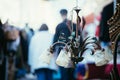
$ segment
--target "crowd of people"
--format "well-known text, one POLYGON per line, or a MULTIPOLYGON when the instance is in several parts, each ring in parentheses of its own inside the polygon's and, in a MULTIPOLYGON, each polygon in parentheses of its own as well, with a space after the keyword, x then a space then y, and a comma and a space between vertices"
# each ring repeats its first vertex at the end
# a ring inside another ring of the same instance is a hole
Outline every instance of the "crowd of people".
MULTIPOLYGON (((66 68, 59 66, 55 64, 55 60, 57 57, 61 49, 61 47, 57 46, 55 47, 54 56, 49 65, 45 63, 43 63, 39 57, 40 55, 54 43, 58 41, 61 34, 62 35, 64 33, 65 42, 69 41, 68 40, 68 38, 71 34, 71 31, 70 20, 67 19, 67 17, 68 11, 65 9, 61 9, 60 12, 60 14, 62 18, 62 22, 57 25, 55 30, 55 34, 53 34, 49 33, 49 29, 50 27, 46 24, 45 23, 41 24, 41 25, 38 31, 34 31, 32 28, 31 29, 27 23, 26 23, 24 28, 22 29, 20 29, 14 26, 9 24, 7 21, 3 24, 0 20, 0 76, 1 74, 0 79, 3 80, 18 80, 25 77, 27 78, 22 80, 30 80, 31 77, 34 80, 74 80, 78 79, 79 80, 77 75, 75 74, 78 74, 78 67, 77 69, 73 68, 66 68), (7 65, 7 69, 6 67, 7 65)), ((105 37, 109 37, 109 35, 106 30, 108 30, 106 25, 106 21, 112 16, 112 13, 113 12, 107 12, 111 14, 109 17, 108 14, 106 13, 107 11, 106 9, 104 13, 103 11, 101 15, 102 17, 96 20, 97 19, 93 19, 99 22, 101 21, 100 26, 99 24, 95 25, 91 25, 87 24, 85 27, 84 33, 83 35, 84 37, 90 34, 89 33, 90 32, 86 31, 90 28, 87 27, 91 26, 95 29, 92 33, 91 31, 90 33, 91 34, 99 38, 100 35, 100 38, 102 46, 108 43, 110 39, 105 37), (108 15, 106 16, 105 16, 106 14, 108 15), (101 26, 100 27, 100 28, 97 27, 101 26)), ((73 30, 77 30, 75 28, 76 24, 74 22, 73 29, 73 30)), ((85 69, 83 73, 81 70, 81 74, 79 71, 79 75, 85 73, 85 69)), ((109 11, 110 11, 112 7, 111 6, 109 11)), ((94 20, 93 23, 89 23, 92 24, 94 24, 94 20)), ((85 67, 84 67, 84 68, 88 69, 85 67)))

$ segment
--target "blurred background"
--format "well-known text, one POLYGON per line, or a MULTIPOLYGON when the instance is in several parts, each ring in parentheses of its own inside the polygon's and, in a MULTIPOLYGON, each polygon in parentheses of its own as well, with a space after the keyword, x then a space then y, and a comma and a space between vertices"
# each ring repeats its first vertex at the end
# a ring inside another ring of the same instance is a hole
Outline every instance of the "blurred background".
MULTIPOLYGON (((112 16, 116 6, 116 0, 0 0, 0 80, 63 80, 65 80, 61 78, 63 73, 61 73, 59 66, 55 64, 56 54, 53 60, 53 65, 52 63, 49 69, 47 65, 42 63, 39 65, 43 64, 41 69, 44 69, 43 73, 46 72, 45 76, 49 77, 48 78, 44 79, 43 76, 39 76, 43 74, 38 71, 40 70, 39 69, 34 71, 33 68, 37 68, 34 66, 30 66, 33 65, 39 64, 40 59, 39 58, 39 53, 44 51, 44 49, 47 49, 53 41, 53 38, 56 32, 56 28, 59 23, 63 21, 60 15, 60 10, 65 8, 68 12, 68 19, 74 21, 72 22, 76 23, 76 13, 72 12, 73 8, 77 5, 79 6, 81 10, 79 14, 81 16, 79 17, 84 17, 86 23, 83 32, 83 37, 85 37, 89 35, 96 36, 99 41, 102 48, 106 48, 111 53, 109 35, 105 33, 108 33, 108 28, 103 29, 106 25, 107 24, 107 20, 112 16), (45 30, 43 29, 48 30, 49 34, 48 36, 46 33, 38 33, 45 30), (106 6, 110 5, 111 4, 113 5, 109 9, 105 9, 106 6), (50 76, 54 77, 51 79, 49 78, 50 76), (38 55, 31 55, 33 54, 37 53, 36 54, 38 55), (36 75, 36 73, 39 73, 39 74, 40 75, 36 75), (104 13, 103 14, 104 9, 106 12, 104 13), (43 25, 46 28, 42 28, 43 25), (108 15, 111 14, 110 16, 108 15)), ((70 79, 73 80, 104 80, 109 79, 109 74, 112 68, 112 61, 109 63, 105 65, 97 67, 94 63, 94 58, 90 54, 86 54, 90 52, 88 51, 84 54, 85 58, 82 62, 77 64, 75 69, 69 71, 73 71, 73 73, 74 79, 70 79)), ((119 46, 118 52, 120 53, 120 48, 119 46)), ((118 66, 120 66, 120 62, 118 62, 118 66)), ((63 75, 67 76, 67 73, 63 75)), ((120 57, 120 55, 117 56, 120 57)), ((120 73, 120 68, 119 71, 120 73)))
MULTIPOLYGON (((61 20, 60 15, 57 14, 59 14, 59 10, 63 8, 65 8, 67 9, 69 13, 68 12, 69 16, 68 16, 70 19, 70 13, 71 15, 70 10, 71 12, 74 6, 75 8, 76 4, 76 0, 9 0, 11 1, 7 0, 0 0, 0 17, 3 23, 7 20, 9 20, 9 23, 21 28, 23 28, 25 25, 25 23, 28 23, 30 27, 34 29, 38 29, 41 23, 47 23, 50 28, 50 30, 53 34, 55 29, 55 28, 59 21, 60 22, 61 20)), ((96 15, 100 15, 99 14, 103 7, 112 1, 113 0, 106 0, 108 1, 100 0, 78 0, 79 4, 78 2, 80 8, 82 9, 80 13, 82 17, 82 15, 84 15, 86 16, 92 13, 95 13, 96 15)))

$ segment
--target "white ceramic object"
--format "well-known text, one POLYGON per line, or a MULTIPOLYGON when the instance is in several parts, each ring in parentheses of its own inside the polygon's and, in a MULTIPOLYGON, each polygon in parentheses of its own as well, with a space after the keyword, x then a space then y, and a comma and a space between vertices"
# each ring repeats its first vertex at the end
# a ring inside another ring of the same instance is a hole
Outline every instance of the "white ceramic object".
POLYGON ((41 61, 42 62, 46 62, 44 63, 50 64, 51 60, 53 56, 53 52, 52 54, 49 50, 50 49, 46 50, 41 54, 39 58, 41 61))
POLYGON ((95 65, 98 66, 102 66, 108 63, 109 61, 105 59, 105 52, 100 50, 97 50, 94 54, 95 61, 95 65))
POLYGON ((63 67, 67 68, 71 68, 74 67, 73 62, 72 62, 70 57, 70 53, 68 52, 64 49, 62 50, 61 50, 56 60, 56 64, 63 67))
POLYGON ((106 64, 112 60, 113 58, 112 52, 107 46, 104 51, 98 50, 96 51, 94 55, 95 59, 95 62, 96 66, 101 66, 106 64))
POLYGON ((111 61, 113 59, 113 55, 111 49, 108 47, 106 47, 105 50, 105 59, 109 61, 111 61))

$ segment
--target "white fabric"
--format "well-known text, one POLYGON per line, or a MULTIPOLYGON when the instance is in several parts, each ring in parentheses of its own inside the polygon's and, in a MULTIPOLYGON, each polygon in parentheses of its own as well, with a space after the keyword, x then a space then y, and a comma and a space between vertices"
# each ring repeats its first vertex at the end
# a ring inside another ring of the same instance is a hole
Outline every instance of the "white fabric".
POLYGON ((50 64, 45 63, 40 60, 42 59, 39 59, 40 55, 46 50, 49 48, 52 43, 53 39, 53 34, 51 34, 47 31, 43 31, 39 32, 35 33, 36 34, 32 37, 29 48, 29 56, 28 60, 29 58, 28 62, 31 67, 31 71, 34 72, 35 69, 43 68, 47 68, 55 70, 56 69, 57 69, 55 62, 55 57, 53 57, 50 64))

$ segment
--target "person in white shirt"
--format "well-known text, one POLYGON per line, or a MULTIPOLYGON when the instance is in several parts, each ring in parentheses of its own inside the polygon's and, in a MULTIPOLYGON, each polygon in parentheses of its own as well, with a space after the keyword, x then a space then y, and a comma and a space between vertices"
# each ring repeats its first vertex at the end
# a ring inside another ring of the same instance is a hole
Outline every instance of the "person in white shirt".
POLYGON ((57 68, 56 64, 55 63, 55 58, 53 57, 50 64, 49 64, 42 62, 40 58, 39 57, 43 52, 49 48, 52 43, 53 39, 53 37, 54 35, 49 33, 48 30, 48 28, 46 24, 42 24, 38 32, 37 31, 33 37, 32 37, 29 48, 29 53, 28 62, 31 67, 31 71, 37 75, 37 80, 53 80, 53 73, 57 68))

